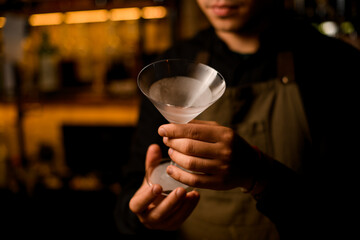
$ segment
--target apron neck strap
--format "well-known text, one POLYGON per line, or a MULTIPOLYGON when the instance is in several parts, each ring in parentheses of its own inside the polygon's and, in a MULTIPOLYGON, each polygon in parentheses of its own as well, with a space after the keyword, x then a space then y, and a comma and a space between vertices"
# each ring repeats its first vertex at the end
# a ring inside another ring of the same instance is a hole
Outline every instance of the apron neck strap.
POLYGON ((196 62, 204 64, 208 65, 207 64, 209 63, 210 57, 210 53, 208 51, 202 50, 204 51, 200 51, 196 54, 195 61, 196 62))
POLYGON ((279 52, 277 56, 277 72, 278 76, 284 84, 285 83, 293 82, 295 81, 294 66, 293 56, 292 52, 286 51, 288 52, 279 52))

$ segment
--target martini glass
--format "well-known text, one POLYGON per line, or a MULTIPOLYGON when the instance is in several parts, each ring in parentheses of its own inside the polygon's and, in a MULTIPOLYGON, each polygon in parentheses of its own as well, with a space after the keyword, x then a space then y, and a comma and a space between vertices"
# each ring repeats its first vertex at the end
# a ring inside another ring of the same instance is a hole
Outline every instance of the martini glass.
MULTIPOLYGON (((138 86, 142 92, 154 105, 158 110, 170 123, 185 124, 192 120, 216 101, 223 95, 226 87, 224 79, 221 74, 214 69, 204 64, 194 62, 182 59, 166 59, 149 64, 140 71, 137 81, 138 86)), ((183 187, 189 191, 190 187, 170 177, 166 172, 167 166, 171 164, 176 166, 186 171, 196 174, 203 174, 185 169, 181 167, 169 159, 165 159, 157 167, 146 173, 146 178, 149 184, 161 184, 164 196, 168 194, 177 187, 183 187)))

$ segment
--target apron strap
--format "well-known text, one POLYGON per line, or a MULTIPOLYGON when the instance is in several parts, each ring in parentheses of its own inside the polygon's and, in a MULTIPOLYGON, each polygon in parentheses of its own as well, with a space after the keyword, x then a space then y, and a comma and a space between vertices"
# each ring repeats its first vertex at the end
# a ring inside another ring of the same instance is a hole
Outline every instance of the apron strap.
POLYGON ((281 80, 282 83, 285 84, 296 81, 295 80, 294 67, 293 55, 292 52, 279 52, 277 58, 277 72, 278 76, 281 80))
POLYGON ((195 58, 195 62, 196 62, 200 63, 205 64, 207 65, 210 59, 210 53, 208 51, 202 50, 204 51, 200 51, 196 54, 195 58))

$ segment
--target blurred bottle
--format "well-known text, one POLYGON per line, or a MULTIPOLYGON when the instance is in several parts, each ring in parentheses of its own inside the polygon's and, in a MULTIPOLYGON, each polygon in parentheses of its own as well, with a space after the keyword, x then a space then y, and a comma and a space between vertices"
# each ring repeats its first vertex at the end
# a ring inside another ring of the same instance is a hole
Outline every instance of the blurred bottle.
POLYGON ((23 56, 23 52, 22 43, 26 35, 25 30, 25 25, 26 21, 24 17, 19 14, 9 13, 5 15, 6 18, 6 22, 2 30, 2 60, 2 84, 2 93, 3 97, 7 100, 11 100, 15 99, 17 94, 16 90, 17 86, 17 79, 19 72, 16 72, 16 67, 19 63, 23 56))
POLYGON ((3 42, 1 37, 0 39, 0 101, 4 99, 5 91, 5 55, 3 49, 3 42))
POLYGON ((41 92, 48 93, 55 92, 59 90, 60 84, 60 75, 59 66, 60 58, 58 52, 58 48, 50 43, 49 36, 47 32, 43 32, 42 38, 42 42, 39 49, 39 91, 41 92))

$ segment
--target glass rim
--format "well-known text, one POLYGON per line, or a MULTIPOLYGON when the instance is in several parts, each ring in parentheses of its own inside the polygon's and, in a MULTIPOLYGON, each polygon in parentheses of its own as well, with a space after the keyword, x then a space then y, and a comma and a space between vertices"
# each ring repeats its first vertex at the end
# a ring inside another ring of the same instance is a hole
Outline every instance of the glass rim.
POLYGON ((166 59, 158 60, 149 64, 148 64, 142 68, 137 77, 137 83, 138 87, 143 94, 149 99, 154 102, 161 105, 166 106, 185 109, 183 108, 196 108, 208 106, 212 104, 216 101, 222 96, 226 89, 226 84, 225 79, 220 72, 210 66, 207 65, 193 60, 178 58, 168 58, 170 59, 166 59), (168 62, 171 61, 185 62, 189 64, 200 65, 206 68, 216 72, 218 76, 222 79, 224 83, 224 87, 220 90, 222 92, 219 98, 214 99, 207 104, 206 105, 198 106, 192 106, 184 107, 176 105, 163 103, 156 100, 151 97, 146 93, 144 92, 140 86, 140 75, 149 67, 158 63, 167 62, 168 62))

